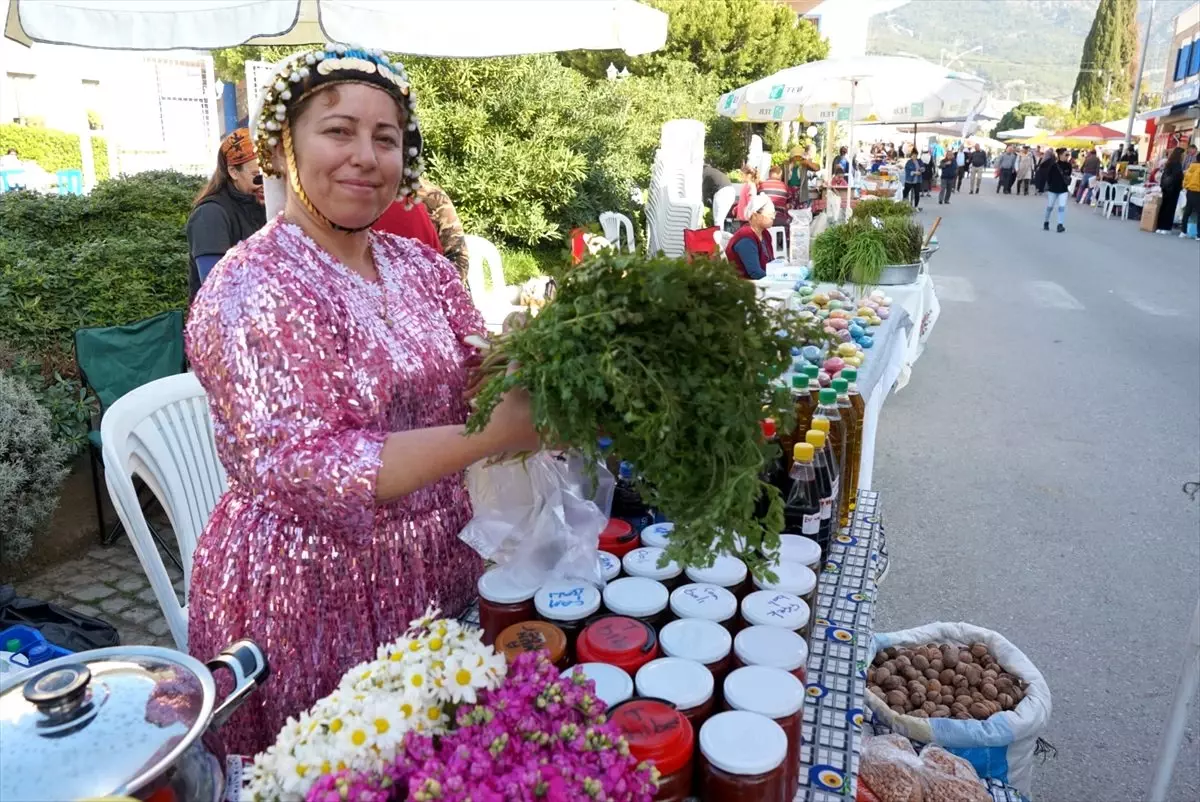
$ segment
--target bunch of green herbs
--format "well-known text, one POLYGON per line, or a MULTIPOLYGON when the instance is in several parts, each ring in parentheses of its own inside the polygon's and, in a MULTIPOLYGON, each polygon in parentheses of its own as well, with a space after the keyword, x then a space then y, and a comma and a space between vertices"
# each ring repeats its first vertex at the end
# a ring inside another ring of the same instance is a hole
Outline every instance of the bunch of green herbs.
POLYGON ((865 287, 877 283, 884 267, 889 265, 912 264, 919 261, 924 231, 920 223, 905 216, 877 218, 859 217, 857 211, 855 217, 847 223, 831 227, 814 239, 811 246, 813 280, 841 284, 853 283, 865 287))

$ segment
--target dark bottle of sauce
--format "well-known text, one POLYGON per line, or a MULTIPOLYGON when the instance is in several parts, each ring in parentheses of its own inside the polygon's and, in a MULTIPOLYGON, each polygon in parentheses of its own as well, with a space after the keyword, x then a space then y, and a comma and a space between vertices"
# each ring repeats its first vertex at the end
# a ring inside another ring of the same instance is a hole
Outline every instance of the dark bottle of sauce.
POLYGON ((619 464, 612 505, 612 517, 626 521, 635 533, 639 533, 645 528, 654 523, 654 516, 642 499, 635 485, 635 469, 632 463, 623 461, 619 464))
POLYGON ((791 486, 786 497, 785 510, 785 532, 803 535, 817 541, 819 537, 821 518, 820 497, 814 463, 814 446, 807 442, 795 444, 793 451, 794 458, 791 473, 791 486))
POLYGON ((827 555, 832 532, 836 523, 833 519, 836 497, 836 465, 828 463, 825 450, 826 442, 826 434, 819 430, 810 430, 806 435, 806 440, 814 449, 814 467, 819 496, 820 512, 820 523, 816 540, 822 551, 822 558, 827 555))

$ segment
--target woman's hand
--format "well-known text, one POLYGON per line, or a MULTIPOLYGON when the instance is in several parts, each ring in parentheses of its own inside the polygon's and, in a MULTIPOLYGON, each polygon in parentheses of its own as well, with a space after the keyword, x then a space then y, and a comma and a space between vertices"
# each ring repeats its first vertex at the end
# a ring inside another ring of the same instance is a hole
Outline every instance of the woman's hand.
POLYGON ((538 434, 533 424, 530 398, 528 392, 520 388, 514 388, 505 394, 493 411, 489 422, 483 434, 490 440, 497 454, 506 454, 538 451, 541 445, 538 434))

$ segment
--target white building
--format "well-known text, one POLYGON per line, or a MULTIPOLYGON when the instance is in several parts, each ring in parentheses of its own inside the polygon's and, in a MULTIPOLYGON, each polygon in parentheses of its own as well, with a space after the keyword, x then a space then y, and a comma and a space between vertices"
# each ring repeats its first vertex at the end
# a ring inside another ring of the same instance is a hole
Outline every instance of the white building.
POLYGON ((836 58, 852 57, 865 55, 869 22, 873 16, 890 11, 907 4, 910 0, 782 0, 801 17, 814 23, 822 36, 828 39, 830 46, 829 56, 836 58))

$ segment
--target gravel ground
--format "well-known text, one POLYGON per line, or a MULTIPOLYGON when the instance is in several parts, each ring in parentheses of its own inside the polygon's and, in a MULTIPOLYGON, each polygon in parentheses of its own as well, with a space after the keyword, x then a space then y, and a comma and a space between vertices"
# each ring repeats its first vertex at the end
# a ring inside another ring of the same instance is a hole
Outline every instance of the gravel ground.
MULTIPOLYGON (((924 221, 945 214, 932 267, 942 300, 941 317, 907 388, 888 400, 880 427, 874 489, 881 491, 893 564, 881 594, 880 632, 937 620, 961 620, 998 630, 1026 652, 1048 678, 1055 705, 1046 738, 1058 752, 1034 774, 1037 802, 1133 802, 1145 800, 1182 661, 1184 637, 1200 593, 1200 500, 1189 500, 1180 487, 1200 477, 1200 243, 1138 231, 1137 222, 1109 219, 1070 203, 1065 233, 1041 231, 1043 197, 997 196, 990 181, 979 196, 955 195, 950 208, 925 200, 924 221)), ((1200 705, 1193 704, 1169 799, 1200 800, 1200 705)))

